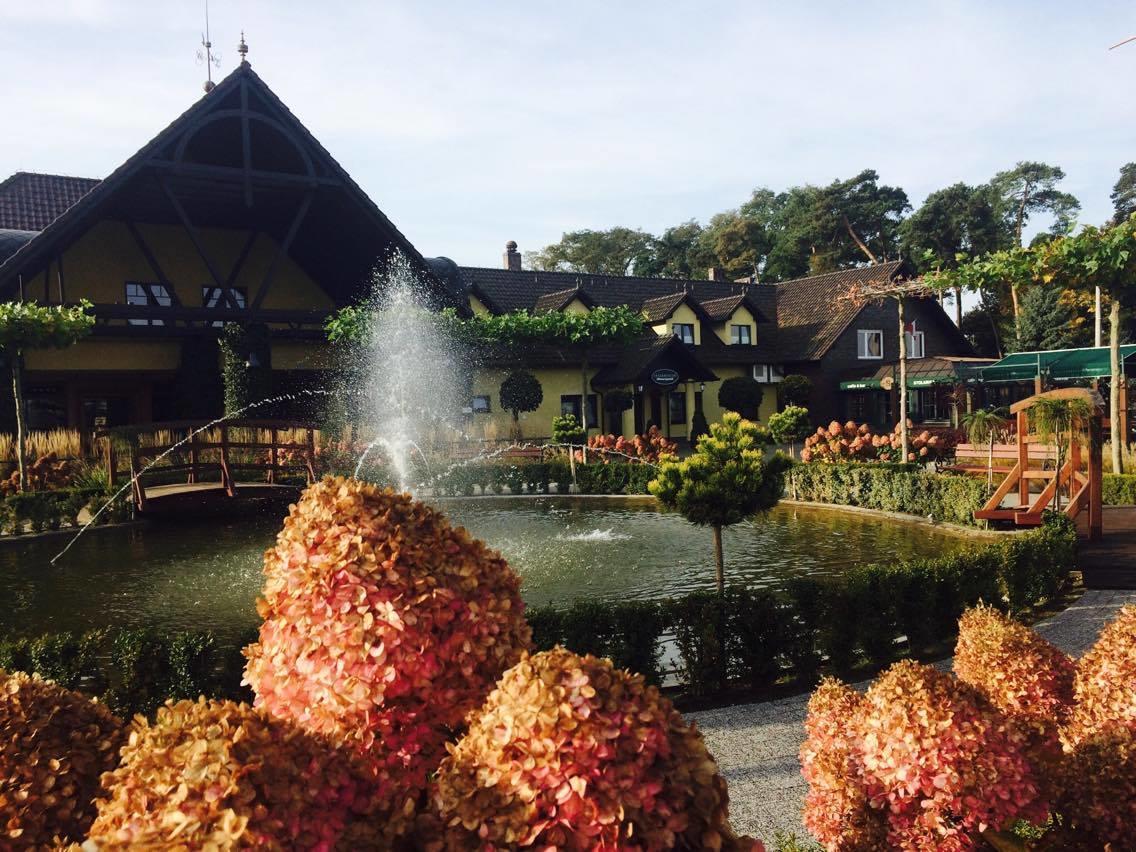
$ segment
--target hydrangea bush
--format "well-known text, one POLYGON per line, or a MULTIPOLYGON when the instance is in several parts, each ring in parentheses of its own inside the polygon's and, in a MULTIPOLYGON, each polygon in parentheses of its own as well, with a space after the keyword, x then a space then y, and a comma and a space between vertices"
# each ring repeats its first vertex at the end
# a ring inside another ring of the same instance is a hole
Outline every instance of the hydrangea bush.
POLYGON ((327 478, 309 488, 287 518, 275 546, 266 553, 264 594, 257 606, 263 618, 258 641, 247 649, 246 679, 256 694, 255 706, 313 732, 329 734, 367 754, 378 774, 380 794, 397 813, 421 796, 428 775, 445 755, 445 743, 484 699, 501 673, 517 662, 532 640, 519 592, 519 579, 499 555, 448 522, 443 515, 406 495, 345 478, 327 478))
POLYGON ((119 748, 125 739, 125 726, 102 705, 89 698, 32 675, 0 672, 0 849, 24 849, 51 848, 57 844, 83 839, 94 817, 100 775, 116 766, 119 748))
POLYGON ((1074 687, 1075 706, 1070 720, 1062 735, 1070 747, 1082 740, 1113 725, 1119 725, 1136 731, 1136 605, 1129 605, 1122 608, 1115 619, 1105 626, 1093 647, 1077 663, 1074 687))
POLYGON ((88 837, 100 848, 163 848, 208 849, 257 848, 288 849, 390 848, 391 819, 377 812, 370 769, 353 751, 240 703, 202 700, 171 702, 158 710, 153 724, 136 716, 120 765, 103 779, 107 789, 88 837))
POLYGON ((646 686, 642 676, 615 669, 610 662, 558 648, 523 659, 506 673, 439 770, 434 801, 446 838, 434 845, 453 849, 526 847, 567 850, 763 849, 755 840, 736 837, 729 826, 727 787, 698 730, 687 724, 655 687, 646 686))
MULTIPOLYGON (((629 439, 611 434, 603 435, 599 434, 589 437, 587 444, 588 449, 595 452, 604 463, 609 463, 614 456, 614 461, 626 461, 625 456, 629 456, 640 461, 652 464, 658 463, 660 456, 676 456, 678 452, 676 443, 663 436, 657 426, 651 426, 644 435, 636 435, 629 439)), ((577 459, 583 460, 583 451, 576 451, 577 459)))
MULTIPOLYGON (((856 424, 853 420, 842 424, 833 420, 827 427, 818 427, 815 433, 806 438, 800 456, 801 461, 830 463, 856 461, 901 462, 902 450, 899 423, 890 435, 874 433, 868 424, 856 424)), ((958 430, 940 429, 933 431, 910 432, 908 462, 937 461, 953 451, 959 440, 958 430)), ((910 430, 912 426, 910 419, 907 424, 910 430)))
POLYGON ((967 611, 960 620, 953 667, 958 678, 976 688, 1000 710, 1026 725, 1033 744, 1033 757, 1051 767, 1060 755, 1059 727, 1065 722, 1073 703, 1074 663, 1069 657, 1033 631, 991 607, 979 606, 967 611))

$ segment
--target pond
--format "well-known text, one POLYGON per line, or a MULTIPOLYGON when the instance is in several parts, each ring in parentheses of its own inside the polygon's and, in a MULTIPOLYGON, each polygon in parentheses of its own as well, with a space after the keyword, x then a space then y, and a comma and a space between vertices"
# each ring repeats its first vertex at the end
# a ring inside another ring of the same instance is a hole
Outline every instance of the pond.
MULTIPOLYGON (((31 540, 0 547, 0 634, 92 629, 97 627, 157 625, 175 629, 212 629, 224 643, 234 641, 257 620, 254 603, 261 586, 262 552, 272 543, 282 517, 275 513, 228 522, 167 523, 91 531, 55 567, 48 561, 66 544, 66 537, 31 540)), ((522 576, 524 599, 534 605, 591 597, 622 600, 664 598, 714 586, 712 534, 708 529, 696 528, 676 514, 661 511, 651 498, 549 496, 442 499, 436 502, 452 519, 501 551, 522 576)), ((727 581, 773 587, 798 574, 836 574, 859 561, 883 561, 935 555, 965 547, 967 537, 944 530, 867 515, 783 504, 765 517, 727 529, 724 536, 727 581)))

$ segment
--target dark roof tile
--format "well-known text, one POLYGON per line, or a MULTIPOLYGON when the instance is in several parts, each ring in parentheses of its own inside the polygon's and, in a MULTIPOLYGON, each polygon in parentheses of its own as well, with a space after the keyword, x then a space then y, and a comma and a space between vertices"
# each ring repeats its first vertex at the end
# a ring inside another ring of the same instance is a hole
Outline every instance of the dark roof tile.
POLYGON ((27 231, 39 231, 45 228, 99 183, 96 179, 24 172, 17 172, 0 183, 0 229, 27 231))

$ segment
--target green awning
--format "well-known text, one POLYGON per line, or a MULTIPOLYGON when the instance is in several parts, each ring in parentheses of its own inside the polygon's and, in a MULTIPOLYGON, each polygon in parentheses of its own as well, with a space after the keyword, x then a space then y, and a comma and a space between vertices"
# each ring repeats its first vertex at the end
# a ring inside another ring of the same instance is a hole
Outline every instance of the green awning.
MULTIPOLYGON (((1031 381, 1040 376, 1051 382, 1106 378, 1111 374, 1109 349, 1104 347, 1014 353, 989 366, 978 369, 982 382, 1016 382, 1031 381)), ((1126 361, 1136 355, 1136 344, 1120 346, 1121 370, 1127 374, 1126 361)))
MULTIPOLYGON (((938 385, 951 386, 972 381, 978 368, 990 364, 990 360, 947 356, 932 356, 925 358, 910 358, 907 365, 907 387, 913 389, 926 388, 938 385)), ((893 361, 879 365, 873 373, 852 376, 840 382, 839 389, 846 391, 877 390, 891 390, 897 382, 899 373, 898 364, 893 361)))
POLYGON ((840 390, 859 390, 880 389, 882 386, 880 379, 874 378, 840 382, 840 390))

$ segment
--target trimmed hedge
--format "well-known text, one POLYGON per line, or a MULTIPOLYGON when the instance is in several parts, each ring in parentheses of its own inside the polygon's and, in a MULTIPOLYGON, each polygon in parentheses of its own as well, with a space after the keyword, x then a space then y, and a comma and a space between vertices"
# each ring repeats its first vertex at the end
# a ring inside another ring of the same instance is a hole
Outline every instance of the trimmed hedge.
MULTIPOLYGON (((803 577, 790 581, 784 591, 730 587, 723 597, 703 590, 668 601, 578 601, 568 606, 528 608, 527 615, 538 651, 562 645, 576 652, 611 658, 617 666, 644 674, 650 683, 661 683, 664 673, 661 661, 664 639, 671 639, 678 659, 678 685, 693 696, 711 695, 737 683, 761 690, 791 673, 807 679, 822 671, 841 672, 861 663, 883 666, 900 656, 919 655, 954 635, 958 619, 965 609, 982 601, 1012 613, 1057 595, 1075 559, 1076 531, 1065 516, 1051 515, 1041 528, 1001 538, 991 544, 941 558, 858 566, 839 578, 803 577)), ((166 698, 249 698, 240 684, 245 661, 239 650, 257 637, 255 628, 232 650, 221 650, 210 633, 120 629, 0 640, 0 670, 36 672, 65 686, 101 696, 119 716, 153 712, 166 698)))
MULTIPOLYGON (((73 488, 53 491, 31 491, 13 494, 0 499, 0 533, 8 535, 20 535, 26 532, 36 533, 79 525, 78 516, 88 505, 96 508, 110 497, 104 490, 95 488, 73 488)), ((131 508, 128 500, 121 498, 97 519, 97 525, 130 519, 131 508)))
POLYGON ((962 525, 976 525, 973 514, 983 506, 987 498, 986 482, 975 477, 927 472, 917 465, 885 464, 798 464, 794 465, 787 476, 787 492, 793 499, 859 507, 926 517, 933 516, 936 520, 962 525))
POLYGON ((1117 474, 1105 473, 1102 479, 1102 496, 1104 505, 1136 505, 1136 474, 1117 474))

